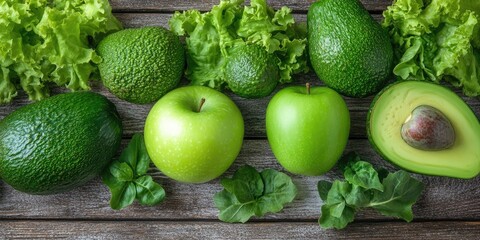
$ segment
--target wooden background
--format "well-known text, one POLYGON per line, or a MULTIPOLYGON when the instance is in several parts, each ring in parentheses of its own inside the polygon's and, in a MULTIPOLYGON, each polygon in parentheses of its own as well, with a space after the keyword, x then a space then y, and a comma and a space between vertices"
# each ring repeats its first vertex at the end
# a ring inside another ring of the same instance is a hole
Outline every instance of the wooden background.
MULTIPOLYGON (((316 190, 316 183, 321 179, 331 180, 340 177, 336 170, 319 177, 306 177, 291 175, 299 190, 298 198, 280 213, 269 215, 263 218, 255 218, 245 224, 225 224, 216 219, 218 212, 213 203, 213 195, 221 189, 218 180, 196 185, 174 182, 152 167, 149 172, 163 185, 167 192, 167 199, 163 204, 153 207, 146 207, 135 204, 121 211, 112 210, 109 206, 110 193, 98 178, 84 186, 63 194, 44 196, 32 196, 17 191, 0 181, 0 239, 23 238, 142 239, 148 238, 171 239, 208 239, 212 238, 231 239, 243 238, 282 239, 302 239, 306 238, 327 239, 415 239, 419 238, 436 239, 480 239, 480 178, 465 180, 414 175, 427 185, 423 195, 414 208, 415 220, 410 223, 380 215, 372 211, 363 211, 357 214, 355 222, 342 231, 320 229, 317 222, 320 212, 321 201, 316 190)), ((271 168, 282 170, 270 150, 265 133, 265 110, 270 97, 258 100, 246 100, 229 94, 242 111, 245 121, 245 141, 241 152, 234 164, 223 176, 229 176, 242 165, 247 163, 260 169, 271 168)), ((166 26, 173 11, 192 9, 209 10, 218 0, 179 0, 175 1, 157 0, 110 0, 115 14, 127 27, 155 26, 166 26)), ((374 152, 366 138, 365 127, 366 113, 373 97, 369 97, 362 99, 345 98, 350 109, 352 124, 350 139, 346 151, 354 150, 368 158, 376 165, 394 169, 374 152)), ((104 94, 116 104, 124 124, 124 146, 133 133, 143 131, 144 120, 152 105, 134 105, 118 99, 110 94, 97 82, 92 82, 93 90, 104 94)), ((312 1, 270 0, 269 4, 277 8, 285 5, 293 9, 298 21, 305 21, 307 10, 312 1)), ((381 13, 393 1, 389 0, 361 0, 376 19, 381 20, 381 13)), ((23 94, 10 105, 0 106, 0 118, 29 102, 23 94)), ((318 85, 322 84, 313 73, 302 76, 296 76, 297 84, 308 82, 318 85)), ((478 99, 464 98, 476 113, 480 116, 480 103, 478 99)), ((65 91, 56 88, 55 93, 65 91)))

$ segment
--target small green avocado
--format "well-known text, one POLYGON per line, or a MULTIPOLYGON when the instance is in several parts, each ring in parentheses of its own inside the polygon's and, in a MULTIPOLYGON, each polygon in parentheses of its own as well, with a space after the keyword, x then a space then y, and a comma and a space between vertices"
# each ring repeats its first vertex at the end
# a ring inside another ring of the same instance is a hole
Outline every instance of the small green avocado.
POLYGON ((225 79, 228 86, 235 94, 244 98, 260 98, 270 95, 277 85, 279 80, 279 71, 275 56, 273 54, 269 54, 263 47, 255 44, 247 44, 234 50, 232 54, 228 57, 225 68, 225 79))
POLYGON ((368 114, 367 121, 367 133, 372 146, 386 159, 398 166, 410 171, 422 174, 469 179, 477 176, 480 172, 480 124, 474 113, 469 107, 457 94, 442 86, 432 83, 420 81, 401 81, 388 86, 375 97, 368 114))
POLYGON ((393 63, 393 50, 387 32, 371 16, 358 0, 320 0, 310 6, 307 17, 309 53, 311 64, 317 75, 325 84, 343 95, 353 97, 364 97, 378 92, 384 87, 392 73, 393 63))
POLYGON ((17 190, 32 194, 52 194, 70 190, 85 183, 98 175, 111 160, 119 148, 122 134, 122 124, 114 104, 102 95, 91 92, 76 92, 57 95, 22 107, 13 112, 0 121, 0 178, 17 190))

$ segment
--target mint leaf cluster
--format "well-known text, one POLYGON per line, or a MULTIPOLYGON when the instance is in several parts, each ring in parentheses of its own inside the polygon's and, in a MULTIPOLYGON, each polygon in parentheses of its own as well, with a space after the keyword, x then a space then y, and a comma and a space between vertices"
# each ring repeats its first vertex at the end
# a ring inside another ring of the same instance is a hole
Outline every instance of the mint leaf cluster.
POLYGON ((413 217, 412 206, 419 198, 424 188, 424 184, 413 178, 406 172, 402 170, 392 173, 384 169, 376 171, 370 163, 364 161, 355 153, 349 153, 341 161, 344 165, 339 167, 343 170, 345 181, 335 180, 334 182, 322 181, 318 182, 318 188, 319 194, 324 203, 321 209, 322 214, 319 220, 319 224, 325 228, 333 228, 340 229, 345 228, 348 224, 354 220, 355 213, 363 208, 372 208, 384 215, 403 219, 408 222, 412 221, 413 217))
POLYGON ((297 193, 297 189, 289 176, 285 174, 272 169, 266 169, 259 173, 255 168, 245 165, 235 172, 232 178, 225 178, 221 179, 221 184, 225 189, 214 195, 214 201, 216 206, 220 211, 218 218, 222 221, 231 223, 236 222, 246 223, 252 216, 261 217, 268 213, 275 213, 281 211, 284 205, 293 201, 297 193))
POLYGON ((143 134, 135 134, 126 148, 122 153, 119 159, 111 163, 102 175, 102 180, 109 188, 112 195, 110 201, 111 208, 117 210, 122 209, 132 204, 136 198, 140 204, 150 206, 155 205, 163 201, 165 197, 165 192, 161 185, 155 182, 151 176, 147 175, 147 171, 151 162, 146 150, 143 134))

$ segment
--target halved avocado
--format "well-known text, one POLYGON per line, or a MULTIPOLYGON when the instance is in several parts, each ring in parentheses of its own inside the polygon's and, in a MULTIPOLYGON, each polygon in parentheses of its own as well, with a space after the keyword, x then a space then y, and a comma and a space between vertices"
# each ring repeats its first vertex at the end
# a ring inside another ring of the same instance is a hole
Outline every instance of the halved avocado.
POLYGON ((388 86, 375 97, 368 113, 367 122, 367 134, 370 142, 380 155, 394 164, 409 171, 429 175, 444 176, 467 179, 477 176, 480 172, 480 124, 475 114, 470 108, 457 94, 446 88, 433 83, 418 81, 401 81, 388 86), (454 131, 454 137, 453 144, 445 149, 423 150, 412 146, 405 141, 401 131, 402 125, 410 118, 412 111, 420 106, 430 106, 440 111, 449 120, 454 131))

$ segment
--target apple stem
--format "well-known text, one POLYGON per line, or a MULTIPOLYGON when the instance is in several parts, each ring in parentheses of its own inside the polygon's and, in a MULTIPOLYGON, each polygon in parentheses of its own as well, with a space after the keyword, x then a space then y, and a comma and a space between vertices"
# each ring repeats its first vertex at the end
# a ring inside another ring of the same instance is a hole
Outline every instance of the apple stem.
POLYGON ((200 112, 205 102, 205 98, 201 98, 199 106, 197 112, 200 112))
POLYGON ((311 87, 310 83, 306 83, 306 89, 307 95, 310 95, 310 87, 311 87))

